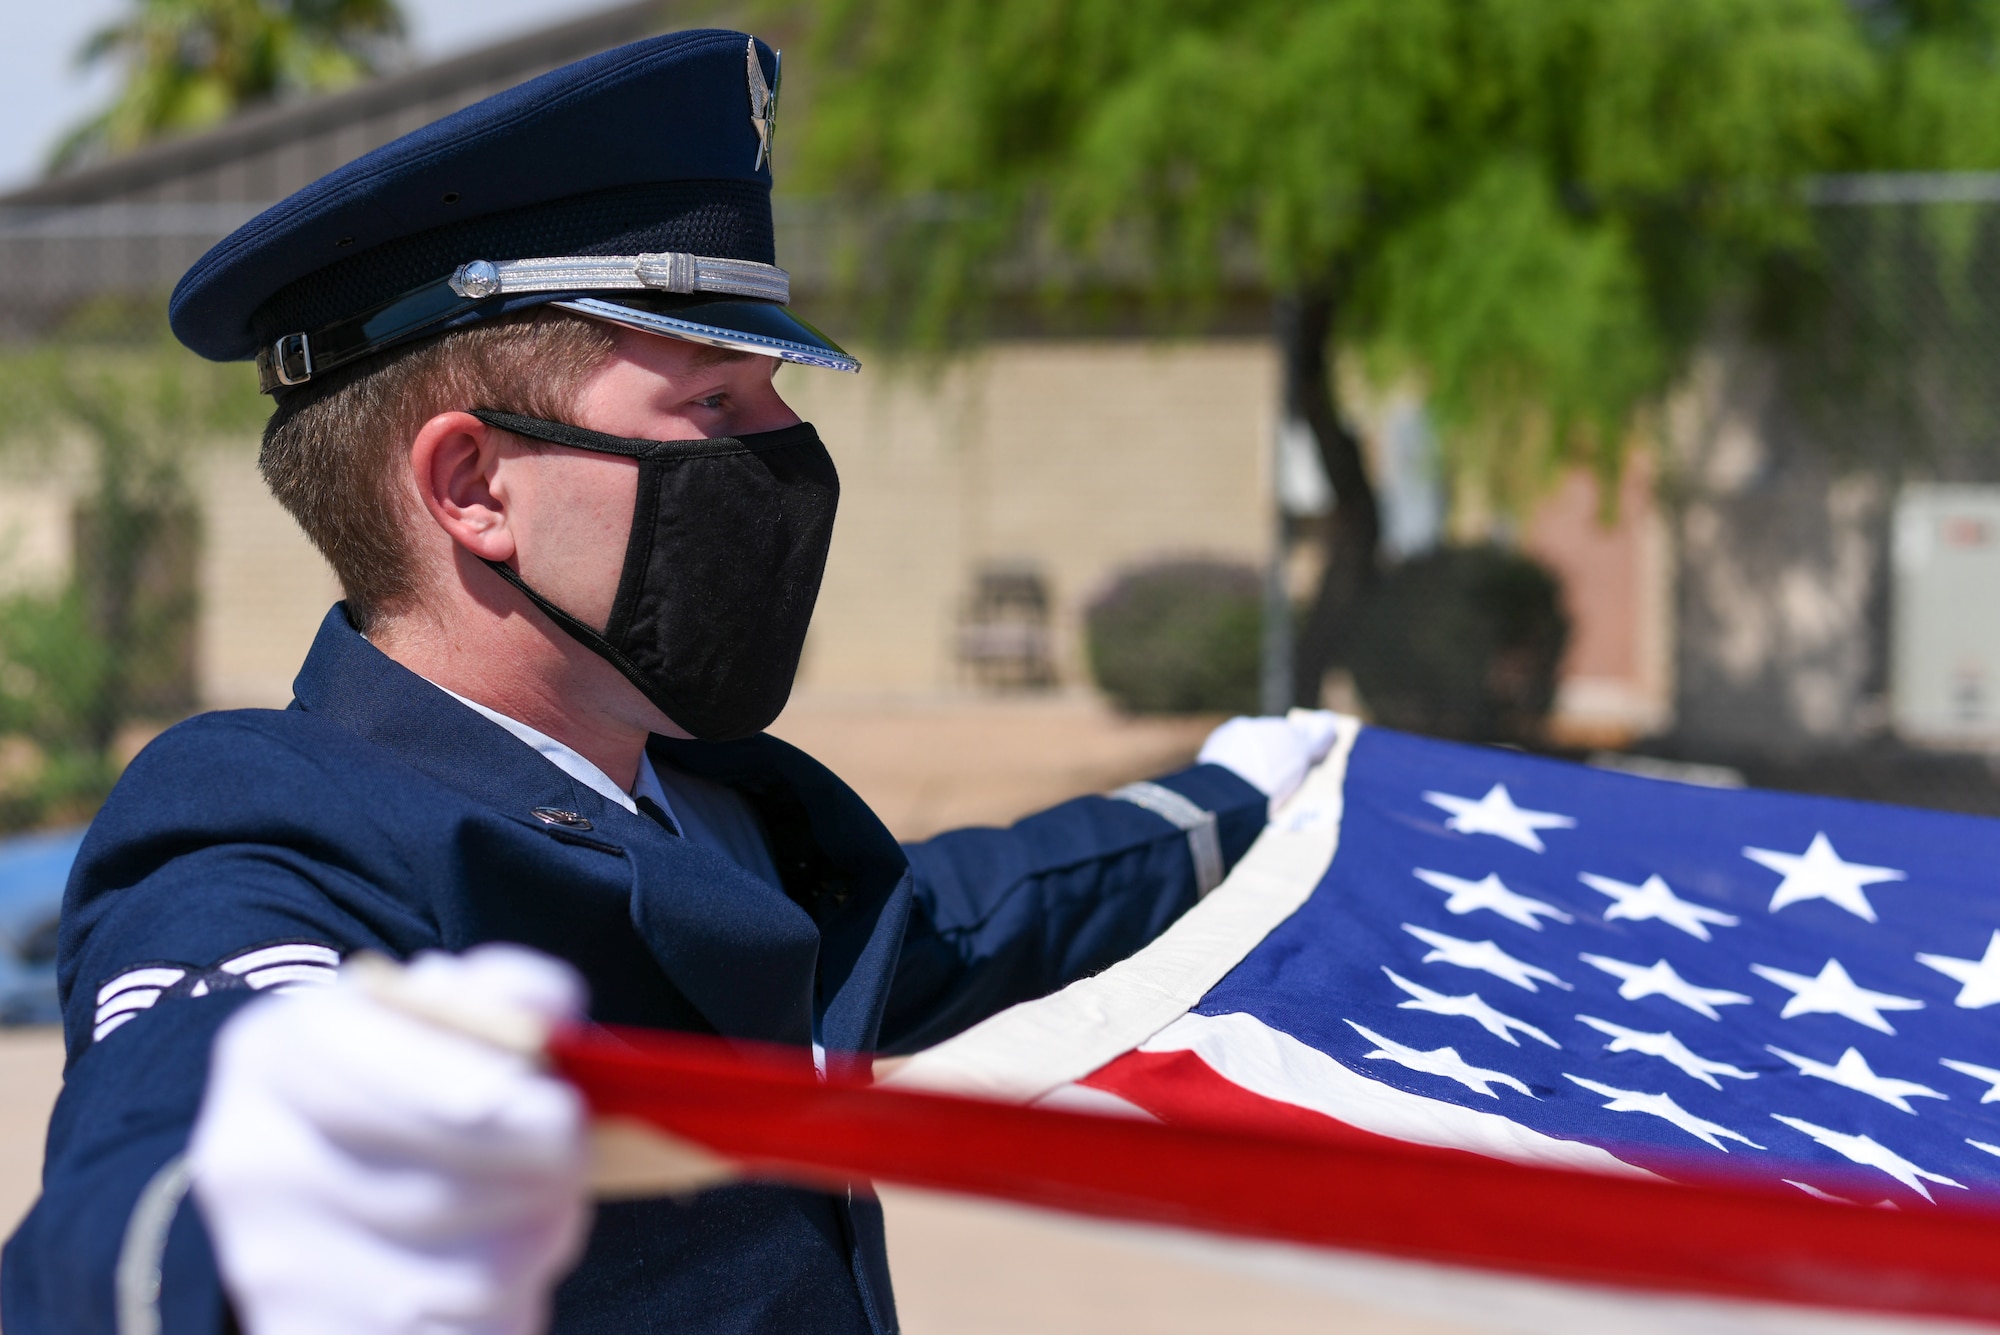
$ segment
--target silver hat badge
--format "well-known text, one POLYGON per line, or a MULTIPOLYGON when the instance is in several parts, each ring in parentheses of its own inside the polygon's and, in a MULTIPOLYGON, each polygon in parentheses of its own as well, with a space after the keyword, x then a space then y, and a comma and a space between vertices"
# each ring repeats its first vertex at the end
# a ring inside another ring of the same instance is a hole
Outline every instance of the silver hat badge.
POLYGON ((781 53, 774 50, 773 80, 767 84, 759 61, 755 40, 751 38, 746 45, 747 73, 752 125, 758 136, 758 148, 752 170, 761 169, 769 158, 775 134, 775 120, 782 76, 781 53))

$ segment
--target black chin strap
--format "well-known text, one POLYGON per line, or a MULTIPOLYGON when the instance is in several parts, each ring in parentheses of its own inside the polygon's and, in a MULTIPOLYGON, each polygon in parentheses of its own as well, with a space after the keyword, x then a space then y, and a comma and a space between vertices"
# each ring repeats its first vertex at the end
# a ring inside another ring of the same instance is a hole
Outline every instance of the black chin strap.
POLYGON ((596 452, 639 458, 656 453, 665 442, 619 437, 570 424, 484 408, 470 410, 472 416, 489 426, 534 440, 596 452))
POLYGON ((501 562, 481 558, 487 566, 526 597, 568 635, 610 663, 645 695, 647 699, 671 719, 675 714, 669 703, 658 698, 642 671, 601 633, 550 601, 527 584, 513 568, 501 562))

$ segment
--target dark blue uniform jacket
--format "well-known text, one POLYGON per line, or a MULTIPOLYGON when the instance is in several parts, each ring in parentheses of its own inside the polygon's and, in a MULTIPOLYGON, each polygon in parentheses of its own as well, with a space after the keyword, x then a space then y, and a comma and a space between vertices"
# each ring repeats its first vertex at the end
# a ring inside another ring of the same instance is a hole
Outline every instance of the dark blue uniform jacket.
MULTIPOLYGON (((816 1029, 831 1057, 926 1047, 1001 1009, 1103 968, 1148 942, 1196 900, 1195 872, 1183 831, 1132 802, 1085 796, 1001 829, 967 829, 901 848, 855 794, 808 756, 769 735, 721 745, 654 738, 654 760, 734 787, 755 810, 785 884, 784 891, 580 785, 525 744, 373 649, 334 608, 302 669, 290 710, 209 713, 169 730, 135 760, 91 829, 67 891, 59 959, 69 1064, 49 1135, 43 1195, 5 1251, 0 1321, 9 1335, 114 1331, 114 1268, 139 1194, 186 1145, 216 1028, 257 989, 332 952, 460 950, 494 939, 521 942, 569 960, 589 981, 594 1019, 725 1035, 807 1047, 816 1029), (553 826, 531 814, 538 805, 583 814, 589 830, 553 826), (105 1029, 104 1010, 139 1008, 105 1029)), ((881 1212, 864 1189, 832 1194, 744 1184, 683 1201, 651 1200, 602 1205, 583 1261, 557 1296, 557 1331, 894 1331, 881 1212)), ((159 1274, 164 1332, 219 1332, 230 1322, 199 1212, 190 1202, 174 1216, 159 1274)), ((1224 859, 1232 864, 1263 827, 1264 797, 1227 770, 1203 765, 1159 781, 1217 815, 1224 859)))

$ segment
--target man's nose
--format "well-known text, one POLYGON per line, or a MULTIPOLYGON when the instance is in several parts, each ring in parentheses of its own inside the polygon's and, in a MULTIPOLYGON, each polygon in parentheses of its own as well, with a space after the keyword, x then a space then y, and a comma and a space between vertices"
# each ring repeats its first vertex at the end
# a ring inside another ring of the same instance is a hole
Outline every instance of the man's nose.
POLYGON ((761 379, 758 388, 740 397, 738 412, 733 415, 732 430, 738 434, 749 434, 780 429, 797 424, 804 419, 791 408, 772 381, 761 379))

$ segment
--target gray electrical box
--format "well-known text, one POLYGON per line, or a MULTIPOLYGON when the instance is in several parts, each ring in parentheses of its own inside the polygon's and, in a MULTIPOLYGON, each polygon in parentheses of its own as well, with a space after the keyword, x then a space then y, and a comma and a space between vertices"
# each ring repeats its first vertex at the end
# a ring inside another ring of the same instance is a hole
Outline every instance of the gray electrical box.
POLYGON ((1898 732, 1911 741, 1939 744, 2000 745, 2000 487, 1959 485, 1914 485, 1903 488, 1894 517, 1891 688, 1893 719, 1898 732))

